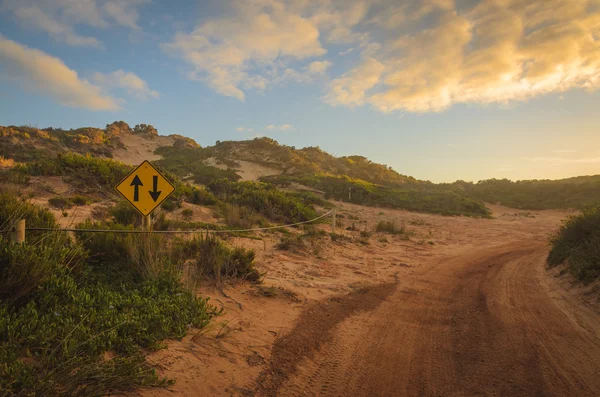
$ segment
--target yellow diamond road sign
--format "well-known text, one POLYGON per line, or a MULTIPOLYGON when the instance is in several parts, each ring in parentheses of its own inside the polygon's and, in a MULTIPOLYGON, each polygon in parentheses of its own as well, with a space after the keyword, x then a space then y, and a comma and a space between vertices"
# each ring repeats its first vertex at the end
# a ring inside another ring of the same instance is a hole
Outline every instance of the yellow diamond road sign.
POLYGON ((114 189, 118 192, 138 210, 142 215, 147 216, 174 192, 175 188, 150 162, 145 161, 132 172, 117 185, 114 189))

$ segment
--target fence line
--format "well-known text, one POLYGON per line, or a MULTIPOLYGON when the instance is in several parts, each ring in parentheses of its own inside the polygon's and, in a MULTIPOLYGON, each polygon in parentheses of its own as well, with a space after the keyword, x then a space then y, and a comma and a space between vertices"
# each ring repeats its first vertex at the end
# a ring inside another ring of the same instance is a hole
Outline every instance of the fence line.
POLYGON ((332 228, 335 224, 335 208, 326 213, 310 220, 290 224, 266 227, 259 228, 239 229, 235 229, 231 230, 227 229, 214 230, 210 229, 182 230, 166 230, 162 231, 142 230, 122 230, 100 229, 89 229, 67 228, 47 228, 41 227, 25 228, 26 231, 54 231, 75 232, 98 233, 114 233, 137 234, 151 233, 158 234, 185 234, 208 233, 230 233, 249 232, 271 230, 291 227, 314 222, 327 216, 333 214, 332 228))

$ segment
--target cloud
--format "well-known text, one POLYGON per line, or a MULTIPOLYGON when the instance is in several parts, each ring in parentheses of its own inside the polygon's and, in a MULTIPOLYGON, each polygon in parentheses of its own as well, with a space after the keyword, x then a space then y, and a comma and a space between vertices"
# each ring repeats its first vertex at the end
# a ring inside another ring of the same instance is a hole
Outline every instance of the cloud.
POLYGON ((189 68, 186 75, 189 79, 203 82, 220 94, 244 101, 249 90, 262 93, 271 87, 290 82, 304 84, 329 79, 334 54, 340 57, 355 52, 358 56, 355 64, 353 56, 335 64, 346 68, 326 84, 325 101, 334 106, 370 106, 381 111, 438 112, 457 104, 484 104, 523 101, 549 93, 559 93, 576 88, 594 90, 600 88, 600 6, 597 0, 375 0, 324 0, 317 2, 302 0, 232 0, 230 9, 218 17, 208 17, 188 31, 181 31, 161 46, 166 53, 182 59, 189 68), (347 49, 339 52, 340 45, 347 49))
POLYGON ((290 62, 323 55, 326 51, 319 42, 319 29, 307 19, 288 10, 283 3, 275 2, 235 2, 236 10, 233 15, 217 19, 210 19, 199 25, 191 33, 178 33, 171 42, 162 44, 162 48, 168 53, 183 58, 192 68, 188 75, 191 79, 203 81, 220 94, 245 100, 244 90, 253 89, 260 91, 265 89, 269 81, 277 78, 290 62))
POLYGON ((98 39, 77 33, 75 29, 79 26, 105 29, 115 24, 136 30, 140 29, 137 23, 139 18, 137 8, 150 0, 48 0, 44 1, 30 0, 4 0, 0 11, 5 10, 11 12, 20 23, 27 28, 33 28, 46 32, 55 39, 72 46, 91 47, 101 48, 102 44, 98 39))
POLYGON ((150 98, 159 98, 159 92, 150 89, 147 83, 138 76, 136 74, 120 69, 111 73, 105 74, 97 72, 92 75, 92 80, 97 84, 104 87, 125 89, 129 94, 143 100, 150 98))
POLYGON ((139 30, 138 20, 139 18, 137 7, 149 2, 149 0, 108 0, 103 5, 103 11, 119 25, 135 30, 139 30))
POLYGON ((40 7, 34 6, 29 7, 19 7, 14 10, 15 16, 25 25, 32 26, 40 30, 45 31, 57 40, 62 41, 72 46, 92 47, 101 48, 102 44, 94 37, 80 35, 75 33, 70 25, 59 21, 46 14, 40 7))
POLYGON ((322 74, 333 64, 329 61, 315 61, 311 63, 310 63, 307 68, 310 73, 315 74, 322 74))
POLYGON ((328 95, 325 97, 325 101, 334 106, 339 105, 343 105, 351 107, 363 105, 368 98, 366 92, 376 86, 379 82, 385 68, 377 59, 369 58, 364 61, 360 66, 346 73, 340 77, 332 81, 330 87, 328 95))
POLYGON ((83 108, 91 110, 107 110, 114 111, 120 108, 116 99, 104 94, 101 88, 79 77, 76 71, 69 68, 59 59, 39 50, 30 48, 0 36, 0 77, 4 77, 11 81, 16 82, 27 90, 40 93, 53 98, 64 106, 83 108))
POLYGON ((237 127, 236 130, 238 132, 253 132, 254 130, 253 128, 241 127, 237 127))
POLYGON ((284 131, 288 130, 293 129, 293 126, 289 124, 278 125, 270 124, 265 127, 266 130, 275 130, 284 131))
POLYGON ((413 112, 440 111, 458 103, 502 103, 525 100, 551 92, 562 92, 573 88, 598 89, 600 83, 600 9, 592 7, 594 0, 533 0, 529 1, 503 0, 482 0, 473 7, 458 12, 453 0, 417 1, 401 4, 390 3, 380 9, 380 13, 366 23, 372 30, 384 30, 381 49, 364 58, 359 65, 333 81, 326 99, 330 104, 352 106, 368 104, 384 112, 401 109, 413 112))

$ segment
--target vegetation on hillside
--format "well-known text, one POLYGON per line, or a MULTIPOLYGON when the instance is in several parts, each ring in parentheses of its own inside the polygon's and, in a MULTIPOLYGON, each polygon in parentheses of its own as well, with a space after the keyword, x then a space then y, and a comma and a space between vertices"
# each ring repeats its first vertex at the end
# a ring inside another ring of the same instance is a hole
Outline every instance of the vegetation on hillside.
MULTIPOLYGON (((225 278, 234 277, 257 281, 260 277, 254 266, 254 251, 230 247, 214 236, 189 240, 134 234, 77 232, 75 241, 65 233, 56 231, 51 233, 29 232, 25 244, 16 244, 8 240, 6 233, 0 233, 0 389, 2 395, 51 395, 98 396, 132 389, 139 386, 161 386, 171 381, 159 378, 144 357, 144 351, 162 348, 163 339, 182 338, 190 327, 204 328, 218 312, 205 300, 182 286, 182 271, 186 268, 187 280, 192 282, 201 278, 225 278)), ((0 197, 0 225, 3 232, 9 229, 17 218, 26 218, 29 226, 57 228, 56 220, 49 212, 4 192, 0 197)), ((93 223, 89 221, 77 227, 84 228, 127 230, 133 226, 120 224, 116 220, 110 223, 93 223)))
MULTIPOLYGON (((475 183, 460 181, 449 184, 435 184, 403 175, 384 165, 375 163, 361 156, 334 157, 317 147, 298 148, 283 145, 270 138, 258 138, 247 141, 219 141, 213 146, 201 147, 192 139, 173 134, 173 145, 160 147, 155 151, 164 158, 154 163, 178 177, 180 182, 190 180, 204 186, 223 178, 236 183, 240 178, 235 169, 242 160, 281 170, 282 176, 265 178, 265 182, 281 184, 298 182, 324 191, 328 196, 366 205, 379 205, 410 210, 446 214, 460 214, 487 216, 482 202, 497 203, 516 208, 536 210, 559 208, 588 208, 598 203, 600 195, 600 176, 580 177, 553 181, 547 180, 513 181, 491 179, 475 183)), ((0 127, 0 156, 7 162, 26 162, 31 169, 28 173, 38 175, 63 175, 56 171, 56 154, 63 154, 63 158, 71 160, 72 152, 110 158, 114 149, 122 147, 122 137, 126 134, 139 134, 150 140, 155 140, 159 132, 150 125, 141 124, 131 127, 121 120, 107 125, 105 129, 85 128, 66 130, 55 128, 40 129, 26 126, 0 127)), ((62 166, 66 178, 79 168, 66 164, 62 166)), ((164 206, 174 209, 183 197, 173 197, 164 206)), ((25 174, 11 173, 12 181, 20 182, 25 174)), ((198 202, 209 203, 212 199, 198 198, 198 202)), ((91 175, 102 180, 102 175, 91 175)), ((186 186, 183 182, 178 187, 186 186)))
POLYGON ((489 211, 481 201, 472 199, 458 189, 439 187, 433 184, 413 185, 407 185, 403 187, 393 187, 373 184, 365 181, 351 178, 347 176, 315 175, 300 177, 283 175, 265 177, 261 179, 280 186, 286 186, 293 182, 299 183, 325 192, 325 198, 331 197, 340 200, 363 205, 399 208, 415 211, 437 213, 445 215, 462 215, 489 217, 489 211))
POLYGON ((140 124, 132 128, 123 121, 115 121, 103 129, 88 127, 66 130, 59 128, 48 128, 40 129, 29 126, 0 126, 0 155, 18 161, 30 161, 42 158, 54 156, 59 153, 74 152, 82 154, 91 154, 104 157, 112 157, 112 152, 117 148, 123 148, 123 143, 119 137, 126 133, 144 135, 151 139, 159 134, 152 125, 140 124))
POLYGON ((203 161, 209 158, 213 155, 213 151, 209 149, 199 147, 195 148, 185 147, 160 147, 155 151, 164 158, 155 163, 181 177, 190 177, 195 183, 206 184, 218 179, 228 179, 232 181, 240 180, 240 176, 236 174, 235 170, 229 169, 224 170, 216 167, 204 164, 203 161))
POLYGON ((480 181, 476 183, 469 183, 462 181, 455 182, 453 186, 458 187, 471 197, 491 203, 498 203, 512 208, 536 210, 576 208, 588 208, 600 203, 600 175, 577 177, 559 180, 528 180, 515 182, 505 179, 500 180, 494 179, 480 181))
POLYGON ((600 205, 599 207, 588 209, 578 215, 572 216, 564 223, 556 234, 551 239, 551 243, 552 247, 547 259, 548 265, 552 267, 566 263, 571 273, 578 279, 585 282, 589 282, 600 277, 600 205))
POLYGON ((225 179, 221 179, 210 183, 207 187, 208 190, 225 203, 232 203, 252 209, 269 219, 275 222, 295 222, 306 221, 317 217, 316 210, 302 200, 307 198, 284 192, 269 184, 258 182, 232 182, 225 179))
MULTIPOLYGON (((162 339, 183 337, 190 326, 203 328, 217 312, 205 299, 196 297, 181 285, 177 264, 172 261, 160 261, 159 257, 136 259, 135 243, 129 242, 126 246, 117 246, 114 241, 95 242, 83 235, 75 242, 65 233, 55 232, 48 234, 31 232, 25 244, 16 244, 8 241, 4 232, 0 238, 0 389, 3 395, 53 395, 96 396, 144 385, 161 385, 165 383, 145 361, 141 349, 159 349, 162 339), (117 256, 103 257, 104 252, 120 249, 117 256), (149 267, 152 261, 155 272, 139 271, 149 267)), ((0 199, 0 224, 5 231, 17 217, 25 217, 30 226, 58 227, 51 214, 8 194, 1 194, 0 199)), ((143 247, 159 250, 155 243, 143 247)))

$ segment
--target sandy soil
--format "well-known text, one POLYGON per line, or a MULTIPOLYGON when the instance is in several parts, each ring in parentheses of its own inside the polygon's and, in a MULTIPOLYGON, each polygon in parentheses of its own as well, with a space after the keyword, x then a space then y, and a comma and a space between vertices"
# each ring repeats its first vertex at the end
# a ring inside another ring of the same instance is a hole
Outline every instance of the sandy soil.
MULTIPOLYGON (((225 314, 200 334, 193 331, 181 341, 171 341, 168 348, 149 356, 161 373, 178 381, 166 389, 146 389, 132 394, 145 396, 322 395, 382 396, 443 395, 465 396, 478 395, 544 396, 561 395, 594 395, 600 386, 600 312, 597 298, 590 298, 590 289, 571 286, 566 276, 556 277, 544 268, 547 235, 570 213, 563 211, 532 212, 533 218, 517 215, 515 210, 492 205, 495 220, 437 216, 338 203, 342 222, 362 230, 373 230, 380 219, 405 224, 411 233, 410 242, 400 237, 374 233, 366 246, 350 241, 330 242, 328 237, 320 240, 306 252, 299 254, 275 250, 278 234, 263 234, 263 240, 235 239, 232 243, 256 249, 259 269, 267 273, 262 287, 275 287, 275 297, 262 296, 259 287, 240 282, 222 287, 200 286, 200 294, 212 297, 212 303, 225 309, 225 314)), ((344 235, 356 241, 359 231, 343 231, 344 235)), ((328 224, 318 226, 329 231, 328 224)))
POLYGON ((175 138, 168 136, 159 136, 154 139, 149 139, 143 136, 134 134, 122 134, 121 139, 126 148, 121 148, 113 150, 113 159, 131 165, 138 165, 145 160, 152 161, 158 160, 162 158, 161 156, 154 153, 157 148, 163 146, 172 146, 175 138))
MULTIPOLYGON (((240 165, 234 168, 243 181, 255 181, 264 176, 280 175, 283 171, 253 162, 241 160, 235 160, 240 165)), ((205 164, 225 170, 229 168, 227 165, 220 163, 216 158, 212 157, 205 160, 205 164)))

